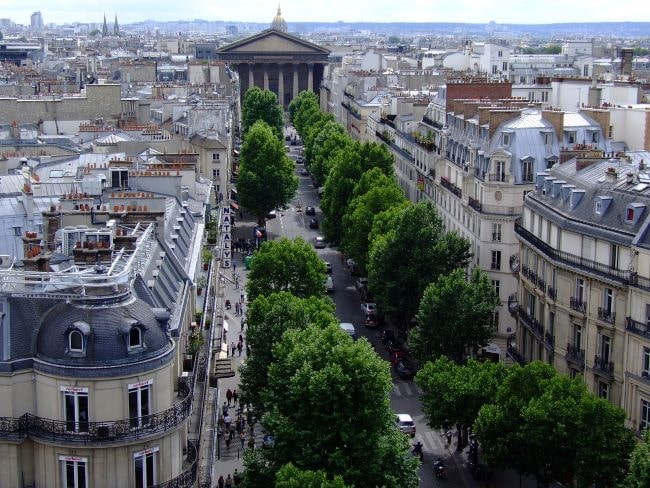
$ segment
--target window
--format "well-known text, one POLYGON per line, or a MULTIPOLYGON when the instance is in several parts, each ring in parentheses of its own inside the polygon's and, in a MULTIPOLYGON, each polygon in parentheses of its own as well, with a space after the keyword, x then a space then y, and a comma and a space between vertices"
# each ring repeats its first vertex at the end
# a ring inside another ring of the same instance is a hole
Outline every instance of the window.
POLYGON ((157 460, 159 448, 157 447, 134 453, 134 468, 135 488, 145 488, 154 486, 157 482, 157 460))
POLYGON ((613 313, 614 303, 613 290, 609 288, 603 288, 603 315, 608 316, 606 317, 611 317, 613 313))
POLYGON ((220 154, 218 153, 213 153, 212 155, 212 159, 213 161, 217 161, 220 160, 220 154))
POLYGON ((600 199, 595 201, 595 213, 598 215, 602 215, 602 202, 600 199))
POLYGON ((650 427, 650 402, 646 400, 641 400, 640 424, 640 431, 650 427))
POLYGON ((510 144, 510 134, 506 133, 502 134, 502 142, 503 146, 509 146, 510 144))
POLYGON ((505 162, 503 161, 495 161, 495 166, 496 180, 504 182, 505 180, 505 162))
POLYGON ((580 278, 576 278, 576 285, 575 298, 579 303, 583 303, 584 289, 584 279, 580 278))
POLYGON ((69 341, 68 347, 70 352, 83 352, 83 336, 81 332, 77 330, 71 330, 68 337, 69 341))
POLYGON ((497 328, 498 328, 499 323, 500 319, 500 315, 498 311, 495 311, 492 316, 492 325, 497 328))
POLYGON ((88 485, 88 472, 87 468, 88 462, 87 458, 71 456, 60 456, 59 459, 61 475, 61 484, 62 488, 86 488, 88 485))
POLYGON ((611 337, 602 334, 598 334, 598 355, 603 362, 607 364, 610 360, 611 342, 611 337))
POLYGON ((581 349, 582 339, 582 327, 579 325, 574 325, 573 336, 573 342, 574 340, 573 346, 578 349, 581 349))
POLYGON ((605 399, 609 399, 609 384, 605 382, 599 381, 598 384, 598 397, 601 398, 605 399))
POLYGON ((114 188, 123 188, 128 187, 129 180, 128 179, 128 170, 126 169, 120 170, 116 169, 110 171, 111 179, 111 186, 114 188))
POLYGON ((492 223, 492 241, 499 242, 501 241, 502 231, 502 225, 499 223, 492 223))
POLYGON ((549 316, 548 329, 547 327, 548 332, 550 335, 554 335, 554 327, 555 317, 555 313, 551 311, 549 311, 549 316))
POLYGON ((503 56, 503 51, 501 50, 499 50, 497 54, 497 55, 499 58, 503 56))
POLYGON ((589 65, 587 64, 586 63, 583 67, 583 76, 585 77, 589 77, 589 65))
POLYGON ((498 296, 500 296, 500 280, 492 280, 492 284, 497 295, 498 296))
POLYGON ((498 66, 496 65, 492 65, 492 74, 497 74, 498 70, 498 66))
POLYGON ((502 65, 502 71, 507 71, 508 69, 508 64, 507 62, 503 62, 502 65))
POLYGON ((533 160, 529 159, 522 161, 522 181, 527 182, 532 182, 533 180, 533 160))
POLYGON ((544 134, 543 132, 544 144, 547 145, 551 145, 553 140, 552 133, 550 132, 545 132, 544 134))
POLYGON ((142 382, 128 385, 129 416, 132 427, 140 427, 149 422, 147 418, 150 414, 150 409, 151 387, 153 380, 148 380, 142 382))
POLYGON ((142 347, 143 343, 142 342, 142 331, 139 327, 135 326, 130 329, 129 334, 129 347, 132 348, 142 347))
POLYGON ((611 139, 613 136, 613 127, 611 124, 608 129, 608 137, 611 139))
POLYGON ((615 244, 611 244, 610 247, 610 266, 614 268, 618 268, 618 246, 615 244))
POLYGON ((541 93, 541 101, 544 102, 548 102, 548 94, 550 94, 546 91, 542 92, 541 93))
POLYGON ((634 220, 634 208, 630 207, 628 207, 626 211, 626 221, 629 222, 633 222, 634 220))
POLYGON ((569 145, 570 144, 574 144, 576 141, 576 133, 574 132, 568 132, 567 136, 569 145))
POLYGON ((22 235, 22 228, 18 226, 14 227, 13 226, 13 230, 14 236, 18 236, 18 237, 22 235))
POLYGON ((81 387, 60 387, 63 393, 64 409, 64 415, 66 423, 66 430, 70 432, 88 432, 88 389, 81 387))
POLYGON ((594 143, 598 143, 598 138, 599 140, 598 134, 599 136, 598 132, 594 131, 595 132, 592 132, 591 142, 594 143))
POLYGON ((494 270, 500 270, 501 264, 501 251, 495 250, 492 251, 491 269, 494 270))
POLYGON ((650 377, 650 348, 648 347, 644 347, 643 351, 642 366, 642 376, 646 377, 650 377))

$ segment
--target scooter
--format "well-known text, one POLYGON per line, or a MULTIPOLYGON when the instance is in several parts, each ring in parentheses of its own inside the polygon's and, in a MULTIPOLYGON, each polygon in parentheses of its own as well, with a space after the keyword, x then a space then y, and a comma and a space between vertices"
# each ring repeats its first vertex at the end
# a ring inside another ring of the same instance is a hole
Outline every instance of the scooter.
POLYGON ((419 457, 420 461, 423 461, 423 444, 420 442, 416 442, 413 446, 412 454, 419 457))
POLYGON ((438 459, 433 462, 433 467, 434 475, 439 479, 444 479, 445 475, 444 470, 444 464, 442 460, 438 459))

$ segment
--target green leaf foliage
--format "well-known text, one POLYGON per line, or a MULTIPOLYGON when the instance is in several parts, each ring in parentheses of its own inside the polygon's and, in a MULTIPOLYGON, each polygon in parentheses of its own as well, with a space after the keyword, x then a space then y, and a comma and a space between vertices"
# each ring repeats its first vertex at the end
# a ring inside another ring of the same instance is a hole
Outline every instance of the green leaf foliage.
POLYGON ((373 231, 373 239, 370 245, 368 267, 369 287, 377 302, 387 314, 399 321, 406 322, 415 316, 426 287, 441 275, 446 274, 457 268, 465 268, 470 258, 469 243, 454 233, 445 233, 440 220, 431 202, 421 202, 406 206, 397 215, 391 214, 395 225, 383 235, 373 231))
POLYGON ((622 486, 625 488, 645 488, 650 486, 650 429, 646 429, 642 442, 637 444, 633 451, 630 459, 629 470, 622 486))
POLYGON ((357 487, 397 486, 417 487, 416 469, 418 461, 408 454, 408 439, 395 428, 388 400, 392 384, 388 364, 380 359, 366 340, 354 341, 336 325, 323 329, 311 327, 304 330, 288 330, 274 349, 275 362, 269 367, 269 385, 265 392, 266 412, 261 424, 275 437, 274 447, 261 453, 267 465, 276 471, 289 462, 302 470, 324 471, 330 479, 340 475, 346 484, 357 487))
POLYGON ((319 187, 324 184, 338 153, 347 153, 352 142, 341 125, 335 122, 328 121, 322 124, 318 125, 318 133, 314 132, 313 141, 310 145, 306 145, 307 162, 311 176, 319 187))
POLYGON ((483 458, 493 466, 500 468, 511 468, 522 474, 536 476, 541 485, 548 486, 553 479, 586 487, 596 482, 599 486, 612 486, 621 478, 633 446, 631 434, 624 426, 624 412, 604 399, 597 398, 587 391, 581 379, 572 379, 557 374, 551 366, 536 362, 523 367, 515 366, 499 388, 494 403, 482 407, 474 425, 474 430, 483 447, 483 458))
POLYGON ((287 291, 300 298, 314 297, 325 297, 326 268, 324 262, 318 257, 310 244, 299 237, 293 240, 283 239, 265 242, 255 254, 255 258, 252 262, 247 284, 248 298, 252 301, 261 295, 267 296, 276 292, 287 291))
POLYGON ((343 218, 342 247, 348 256, 354 259, 363 275, 365 272, 368 258, 369 240, 369 235, 372 228, 374 216, 395 206, 403 205, 406 201, 403 190, 397 183, 393 176, 386 176, 378 167, 364 173, 353 192, 353 197, 348 206, 343 218))
POLYGON ((265 216, 268 212, 285 204, 293 198, 298 186, 298 180, 293 162, 287 158, 283 143, 275 137, 267 124, 262 121, 258 121, 250 128, 242 146, 237 187, 241 204, 257 216, 259 224, 263 225, 265 216))
POLYGON ((284 332, 290 329, 303 329, 311 325, 322 328, 332 325, 337 325, 338 321, 334 315, 334 306, 330 299, 313 297, 305 298, 299 298, 288 292, 277 292, 267 296, 261 295, 254 299, 247 310, 247 332, 246 339, 250 352, 240 368, 241 379, 240 383, 243 394, 247 401, 251 402, 258 417, 264 412, 261 400, 261 394, 268 384, 268 368, 273 361, 272 348, 281 338, 284 332))
POLYGON ((296 129, 302 135, 304 128, 302 124, 302 120, 298 120, 303 113, 305 112, 308 106, 318 108, 319 106, 318 97, 313 92, 307 91, 302 91, 293 99, 289 105, 289 116, 292 123, 296 129))
POLYGON ((263 90, 258 87, 253 87, 247 90, 243 100, 242 109, 242 118, 241 123, 244 142, 249 131, 257 121, 262 120, 268 124, 276 138, 281 142, 283 139, 283 130, 284 124, 282 108, 279 105, 275 93, 269 90, 263 90))
POLYGON ((508 369, 502 363, 482 362, 470 360, 464 365, 460 365, 442 356, 433 362, 427 362, 416 376, 416 383, 422 390, 421 399, 423 410, 427 417, 429 425, 434 428, 440 428, 446 422, 464 427, 470 427, 474 422, 482 406, 490 403, 494 400, 497 390, 508 374, 508 369))
POLYGON ((341 477, 337 476, 333 479, 328 479, 327 474, 323 471, 313 471, 300 469, 289 463, 282 467, 276 475, 276 479, 275 488, 353 488, 349 485, 346 485, 341 477))
POLYGON ((499 299, 487 275, 476 268, 468 281, 464 269, 456 269, 449 274, 440 276, 426 288, 417 314, 417 326, 410 332, 409 341, 415 357, 422 362, 436 359, 441 356, 446 356, 458 362, 462 362, 468 354, 487 344, 497 331, 492 319, 495 308, 499 303, 499 299))

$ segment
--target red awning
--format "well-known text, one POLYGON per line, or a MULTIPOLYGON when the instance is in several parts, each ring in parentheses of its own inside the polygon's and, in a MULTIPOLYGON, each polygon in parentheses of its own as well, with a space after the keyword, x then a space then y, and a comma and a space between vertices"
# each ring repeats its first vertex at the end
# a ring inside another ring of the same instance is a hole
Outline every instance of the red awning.
POLYGON ((239 210, 239 205, 237 203, 233 202, 231 202, 230 205, 233 210, 239 210))

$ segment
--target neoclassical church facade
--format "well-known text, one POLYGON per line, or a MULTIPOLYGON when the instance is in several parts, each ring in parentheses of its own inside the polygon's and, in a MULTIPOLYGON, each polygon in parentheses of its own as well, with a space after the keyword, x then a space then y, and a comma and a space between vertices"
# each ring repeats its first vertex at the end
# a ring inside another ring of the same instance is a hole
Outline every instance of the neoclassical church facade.
POLYGON ((299 92, 308 90, 318 94, 330 52, 329 50, 288 33, 287 25, 279 8, 270 28, 255 35, 231 44, 217 51, 217 58, 236 67, 240 80, 242 97, 248 88, 255 86, 273 91, 283 106, 287 107, 291 101, 299 92))

